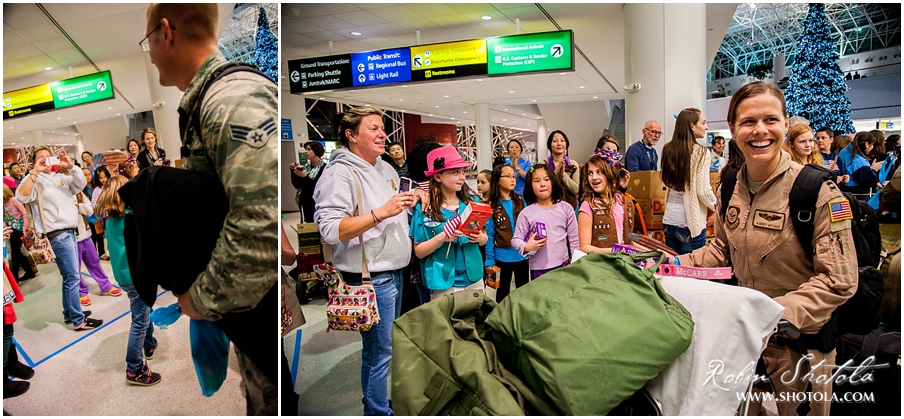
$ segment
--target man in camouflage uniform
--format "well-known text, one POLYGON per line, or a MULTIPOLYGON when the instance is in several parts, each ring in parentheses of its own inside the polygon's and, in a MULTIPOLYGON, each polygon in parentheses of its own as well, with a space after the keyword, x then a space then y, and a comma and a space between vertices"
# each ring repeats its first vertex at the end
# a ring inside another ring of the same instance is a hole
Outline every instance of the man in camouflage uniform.
MULTIPOLYGON (((179 105, 180 122, 189 115, 200 100, 200 135, 188 124, 180 127, 186 169, 214 173, 220 178, 230 203, 230 208, 210 261, 188 292, 178 296, 178 303, 183 313, 194 319, 219 320, 224 313, 251 311, 277 283, 278 174, 277 170, 278 144, 275 121, 277 117, 277 86, 260 75, 245 71, 233 73, 212 84, 201 99, 200 91, 215 70, 227 62, 217 48, 216 32, 219 7, 215 4, 151 4, 147 11, 146 38, 142 45, 159 71, 161 86, 175 86, 185 93, 179 105)), ((277 388, 252 361, 235 348, 245 387, 248 415, 277 415, 277 388)), ((259 335, 260 344, 277 341, 275 323, 247 325, 259 335)))

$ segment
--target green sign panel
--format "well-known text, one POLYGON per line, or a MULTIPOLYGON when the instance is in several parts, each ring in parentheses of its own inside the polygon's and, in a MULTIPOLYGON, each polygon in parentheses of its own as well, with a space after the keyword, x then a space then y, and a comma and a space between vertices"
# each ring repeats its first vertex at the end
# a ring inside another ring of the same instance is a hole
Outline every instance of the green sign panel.
POLYGON ((7 119, 32 115, 41 112, 105 100, 114 99, 114 92, 110 70, 73 78, 52 82, 47 84, 5 93, 3 107, 3 119, 7 119))
POLYGON ((110 71, 106 71, 83 76, 59 81, 51 83, 54 105, 56 109, 72 106, 115 98, 114 97, 110 71))
POLYGON ((573 34, 571 30, 564 31, 487 38, 487 58, 489 75, 499 75, 528 72, 574 70, 573 34))

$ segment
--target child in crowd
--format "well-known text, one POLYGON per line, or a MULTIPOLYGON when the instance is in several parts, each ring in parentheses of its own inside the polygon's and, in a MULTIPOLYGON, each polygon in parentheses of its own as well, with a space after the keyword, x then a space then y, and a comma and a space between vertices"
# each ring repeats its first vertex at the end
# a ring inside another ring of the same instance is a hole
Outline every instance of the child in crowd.
POLYGON ((30 230, 29 219, 23 205, 15 198, 15 194, 8 185, 3 183, 4 223, 13 230, 9 238, 10 247, 10 259, 11 269, 14 279, 17 283, 35 278, 36 275, 32 268, 27 256, 22 252, 22 242, 23 233, 30 230), (19 278, 19 271, 21 267, 25 272, 23 276, 19 278))
POLYGON ((160 383, 161 375, 150 370, 145 359, 152 359, 159 344, 153 335, 153 323, 149 317, 151 309, 141 299, 132 281, 124 241, 124 218, 128 211, 118 194, 119 188, 128 181, 124 176, 115 176, 107 181, 95 209, 98 216, 107 218, 106 226, 109 251, 115 279, 126 292, 130 299, 131 317, 132 321, 128 340, 126 358, 127 367, 126 378, 127 383, 137 385, 148 386, 160 383))
POLYGON ((413 240, 415 254, 421 261, 420 269, 423 282, 431 292, 431 300, 439 296, 462 290, 481 280, 484 273, 479 246, 487 243, 487 235, 484 230, 466 237, 457 227, 462 221, 460 215, 465 209, 468 203, 475 200, 468 196, 465 187, 465 168, 470 166, 451 145, 431 150, 426 157, 428 170, 424 173, 430 178, 430 210, 425 214, 420 203, 415 207, 411 221, 410 234, 413 240))
MULTIPOLYGON (((110 178, 110 174, 107 168, 103 166, 99 166, 95 171, 91 183, 94 187, 91 196, 91 203, 92 207, 96 206, 97 201, 101 193, 104 183, 110 178)), ((109 260, 109 255, 106 254, 104 239, 103 220, 97 217, 95 218, 99 221, 95 224, 95 228, 92 232, 92 239, 94 243, 101 260, 109 260)))
POLYGON ((790 128, 787 135, 787 140, 782 148, 789 153, 793 161, 802 165, 811 164, 823 166, 823 161, 821 154, 815 146, 815 139, 813 131, 809 125, 799 124, 790 128))
POLYGON ((484 170, 479 172, 476 178, 477 187, 477 191, 480 197, 480 201, 485 203, 489 201, 489 192, 491 188, 490 180, 492 176, 492 170, 484 170))
POLYGON ((516 220, 524 207, 524 201, 522 197, 514 193, 516 182, 514 169, 506 165, 496 165, 491 173, 489 194, 488 200, 494 213, 484 226, 488 236, 486 247, 486 276, 495 275, 491 267, 496 266, 500 269, 500 283, 496 293, 496 301, 501 302, 510 292, 512 275, 514 274, 516 286, 521 287, 529 283, 529 263, 511 244, 516 220))
POLYGON ((605 253, 611 252, 613 244, 632 243, 627 237, 634 229, 634 203, 632 199, 616 191, 615 186, 619 180, 620 156, 616 151, 597 149, 581 171, 581 201, 577 218, 580 246, 580 250, 586 253, 605 253))
POLYGON ((138 175, 139 171, 139 166, 137 162, 133 157, 129 156, 128 161, 118 164, 118 173, 123 176, 128 180, 138 175))
POLYGON ((552 270, 569 264, 571 257, 570 250, 579 248, 577 225, 574 208, 565 201, 565 191, 560 179, 548 165, 543 163, 532 166, 525 181, 528 186, 524 188, 524 199, 529 205, 518 216, 515 230, 511 243, 514 248, 527 257, 530 262, 531 278, 535 279, 552 270), (531 230, 537 228, 538 223, 545 224, 547 237, 536 239, 537 232, 531 230))
MULTIPOLYGON (((92 241, 92 233, 88 217, 94 215, 94 210, 84 191, 75 195, 76 206, 81 217, 81 221, 77 222, 77 236, 78 262, 79 269, 84 264, 92 279, 96 281, 101 291, 101 295, 118 296, 122 295, 122 291, 110 283, 109 279, 101 267, 99 257, 92 241)), ((80 279, 79 291, 80 295, 80 304, 84 306, 90 306, 92 302, 89 297, 89 286, 82 275, 80 279)))

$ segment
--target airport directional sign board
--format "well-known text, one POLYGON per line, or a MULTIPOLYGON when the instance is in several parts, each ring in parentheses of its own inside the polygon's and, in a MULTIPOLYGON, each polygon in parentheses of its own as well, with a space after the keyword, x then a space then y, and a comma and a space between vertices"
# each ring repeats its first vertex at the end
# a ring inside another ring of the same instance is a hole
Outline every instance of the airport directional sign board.
POLYGON ((574 70, 573 51, 573 31, 565 31, 487 38, 488 70, 489 75, 497 75, 530 72, 574 70))
POLYGON ((112 99, 115 97, 110 70, 53 82, 46 84, 4 93, 3 98, 3 119, 9 119, 27 116, 46 111, 112 99))
POLYGON ((498 76, 547 71, 574 71, 573 31, 564 31, 519 35, 414 46, 394 49, 288 61, 290 90, 292 94, 329 90, 338 90, 363 87, 375 87, 400 83, 445 80, 464 77, 498 76))

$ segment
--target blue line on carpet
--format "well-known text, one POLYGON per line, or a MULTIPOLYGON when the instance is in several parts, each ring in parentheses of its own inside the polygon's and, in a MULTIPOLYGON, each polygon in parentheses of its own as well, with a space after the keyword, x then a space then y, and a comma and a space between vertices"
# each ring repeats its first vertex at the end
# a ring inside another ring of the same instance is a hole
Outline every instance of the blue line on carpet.
MULTIPOLYGON (((92 330, 85 335, 74 341, 68 344, 62 348, 54 352, 48 356, 31 366, 33 368, 49 360, 69 348, 91 336, 97 332, 119 320, 127 315, 131 314, 131 310, 130 310, 118 316, 109 322, 105 322, 104 324, 97 328, 92 330)), ((165 293, 170 292, 165 290, 158 294, 157 295, 158 298, 165 293)))
POLYGON ((14 350, 17 348, 19 352, 23 357, 25 359, 26 363, 29 367, 33 368, 35 365, 31 359, 24 350, 17 342, 13 336, 12 341, 12 342, 15 346, 14 350))
POLYGON ((293 388, 295 388, 297 377, 297 373, 299 362, 301 341, 302 335, 302 329, 298 327, 296 334, 296 339, 293 358, 292 367, 291 373, 292 377, 293 388))

